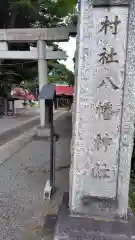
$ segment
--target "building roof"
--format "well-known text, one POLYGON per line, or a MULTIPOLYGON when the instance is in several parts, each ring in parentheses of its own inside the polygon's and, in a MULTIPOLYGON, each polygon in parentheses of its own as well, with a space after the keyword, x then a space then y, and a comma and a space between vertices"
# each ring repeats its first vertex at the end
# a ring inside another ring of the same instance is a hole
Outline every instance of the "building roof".
POLYGON ((65 86, 67 85, 56 85, 56 95, 64 95, 73 96, 74 92, 74 88, 71 86, 67 86, 69 85, 65 86))

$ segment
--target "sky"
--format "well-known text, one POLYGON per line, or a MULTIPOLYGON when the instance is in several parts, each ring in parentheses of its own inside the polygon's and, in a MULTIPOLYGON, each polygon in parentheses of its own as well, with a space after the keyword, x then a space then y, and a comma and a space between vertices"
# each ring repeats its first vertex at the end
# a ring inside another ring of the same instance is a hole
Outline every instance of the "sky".
MULTIPOLYGON (((65 61, 61 60, 60 62, 64 63, 68 69, 74 72, 74 64, 73 60, 76 48, 76 38, 70 38, 68 42, 63 42, 59 43, 59 47, 63 50, 66 51, 67 56, 67 60, 65 61)), ((36 48, 31 47, 31 50, 36 48)))
POLYGON ((59 43, 60 48, 61 48, 68 53, 67 54, 68 57, 66 61, 59 61, 65 64, 67 68, 71 70, 72 71, 74 71, 74 65, 73 61, 74 55, 76 48, 76 40, 75 38, 71 38, 70 37, 69 42, 67 42, 59 43))

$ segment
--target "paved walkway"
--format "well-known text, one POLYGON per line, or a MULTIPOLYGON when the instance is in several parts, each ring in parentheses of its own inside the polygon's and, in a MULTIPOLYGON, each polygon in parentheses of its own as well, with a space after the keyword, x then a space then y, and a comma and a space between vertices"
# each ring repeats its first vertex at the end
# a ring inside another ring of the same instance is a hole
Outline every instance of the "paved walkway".
POLYGON ((36 116, 39 116, 39 109, 35 109, 37 108, 33 109, 29 109, 29 110, 22 109, 14 116, 4 116, 0 117, 0 134, 4 132, 5 131, 10 130, 8 129, 13 128, 17 125, 23 123, 23 122, 28 120, 36 116))
MULTIPOLYGON (((41 228, 42 222, 41 222, 43 211, 43 191, 46 181, 49 177, 49 142, 37 141, 34 140, 18 153, 12 157, 0 167, 0 240, 36 240, 41 239, 41 228)), ((71 134, 71 117, 70 113, 66 113, 65 115, 56 120, 55 125, 56 131, 61 135, 60 139, 57 143, 56 150, 56 167, 58 168, 69 165, 70 155, 69 151, 71 134)), ((65 191, 68 189, 68 184, 67 180, 68 176, 67 170, 60 171, 56 171, 56 178, 57 184, 64 183, 63 187, 65 191)))
POLYGON ((14 116, 8 117, 3 116, 3 117, 0 118, 0 146, 11 140, 16 137, 32 128, 40 123, 39 118, 39 109, 31 109, 29 110, 21 109, 21 111, 14 116))

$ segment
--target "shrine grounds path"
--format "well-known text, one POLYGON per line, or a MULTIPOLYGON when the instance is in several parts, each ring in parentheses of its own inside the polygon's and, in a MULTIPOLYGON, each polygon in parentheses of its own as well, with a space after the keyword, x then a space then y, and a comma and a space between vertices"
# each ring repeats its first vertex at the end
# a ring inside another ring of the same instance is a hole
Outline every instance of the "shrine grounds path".
MULTIPOLYGON (((44 237, 42 230, 43 222, 44 208, 43 191, 46 181, 49 177, 49 141, 44 141, 33 139, 26 146, 13 156, 7 160, 4 164, 0 166, 0 240, 36 240, 43 239, 47 240, 52 238, 48 237, 44 237)), ((62 183, 64 192, 68 190, 68 170, 70 158, 70 154, 71 124, 71 113, 67 112, 55 121, 55 128, 57 133, 60 134, 60 138, 56 145, 56 181, 58 185, 62 183)))
POLYGON ((39 109, 21 109, 19 110, 18 108, 18 112, 13 116, 4 116, 0 117, 0 146, 1 146, 8 142, 17 137, 23 133, 28 131, 35 126, 40 124, 40 118, 39 109))

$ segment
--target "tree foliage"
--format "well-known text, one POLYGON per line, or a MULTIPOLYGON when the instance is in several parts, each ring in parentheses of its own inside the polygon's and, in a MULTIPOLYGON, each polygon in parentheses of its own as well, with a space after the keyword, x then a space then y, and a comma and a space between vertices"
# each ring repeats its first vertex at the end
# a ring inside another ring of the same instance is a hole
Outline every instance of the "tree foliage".
MULTIPOLYGON (((0 28, 18 28, 41 27, 53 27, 63 25, 71 22, 75 15, 75 8, 76 0, 0 0, 0 28)), ((11 86, 16 83, 18 84, 24 81, 29 82, 27 81, 32 81, 34 85, 33 79, 37 78, 37 61, 11 60, 3 60, 1 65, 0 74, 0 85, 2 89, 6 89, 7 86, 7 93, 11 86)), ((52 77, 49 74, 49 81, 66 81, 70 84, 73 83, 74 76, 72 72, 68 70, 65 66, 61 64, 57 61, 48 61, 48 70, 50 74, 50 69, 54 69, 52 77)), ((30 46, 26 43, 19 43, 15 44, 11 43, 9 45, 9 50, 29 50, 30 46)), ((58 47, 57 45, 51 43, 54 47, 55 51, 58 47)))
POLYGON ((74 74, 68 69, 67 69, 65 65, 57 62, 58 61, 49 61, 48 63, 49 75, 48 73, 49 77, 48 78, 50 82, 65 82, 69 84, 69 85, 73 85, 74 83, 74 74))
POLYGON ((33 15, 35 23, 33 24, 34 26, 47 27, 53 27, 58 25, 62 25, 67 23, 72 22, 72 19, 76 12, 75 6, 77 1, 75 0, 12 0, 12 8, 20 6, 30 10, 31 19, 33 15))

